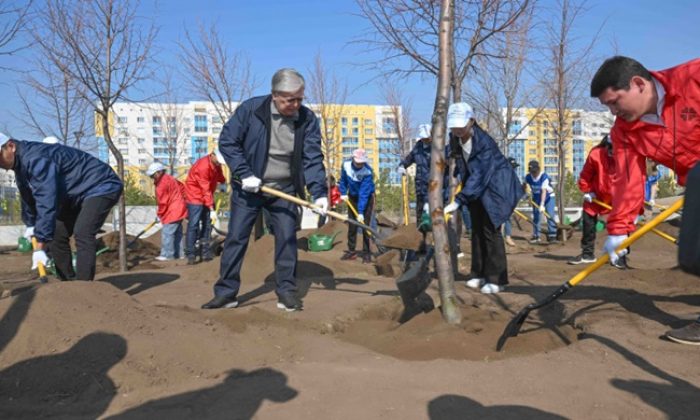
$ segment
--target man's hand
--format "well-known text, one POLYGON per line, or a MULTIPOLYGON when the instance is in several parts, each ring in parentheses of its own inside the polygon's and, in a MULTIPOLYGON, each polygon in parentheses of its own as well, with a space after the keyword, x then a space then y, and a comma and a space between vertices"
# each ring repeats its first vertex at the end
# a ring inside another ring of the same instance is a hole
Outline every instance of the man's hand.
POLYGON ((34 228, 32 225, 31 227, 27 227, 24 234, 24 238, 31 240, 32 236, 34 236, 34 228))
POLYGON ((597 198, 596 197, 596 194, 593 192, 588 192, 583 195, 584 202, 585 201, 589 203, 592 203, 593 199, 597 198))
POLYGON ((423 210, 424 213, 428 213, 430 212, 429 203, 425 203, 422 210, 423 210))
POLYGON ((256 193, 260 190, 262 183, 261 179, 254 176, 249 176, 241 180, 242 185, 242 189, 247 192, 256 193))
POLYGON ((326 216, 328 208, 328 201, 327 197, 320 197, 315 200, 314 203, 317 207, 317 208, 312 209, 313 212, 322 216, 326 216))
POLYGON ((460 206, 460 204, 456 201, 451 202, 451 203, 444 207, 444 212, 445 214, 449 214, 455 212, 460 206))
POLYGON ((364 224, 365 220, 364 219, 364 215, 361 214, 357 216, 357 221, 360 223, 364 224))
POLYGON ((341 195, 340 199, 342 200, 340 201, 347 202, 348 200, 348 195, 341 195))
POLYGON ((611 264, 616 265, 619 258, 627 254, 627 249, 623 250, 618 254, 615 250, 627 239, 628 235, 609 235, 603 247, 605 251, 609 254, 611 264))
POLYGON ((538 210, 539 210, 540 213, 545 214, 546 210, 544 205, 541 205, 538 210))
POLYGON ((405 176, 406 174, 406 170, 401 164, 398 168, 398 174, 401 176, 405 176))
POLYGON ((44 267, 46 267, 48 260, 48 258, 46 254, 43 250, 37 250, 33 252, 32 259, 32 265, 31 269, 34 270, 38 268, 40 262, 44 267))

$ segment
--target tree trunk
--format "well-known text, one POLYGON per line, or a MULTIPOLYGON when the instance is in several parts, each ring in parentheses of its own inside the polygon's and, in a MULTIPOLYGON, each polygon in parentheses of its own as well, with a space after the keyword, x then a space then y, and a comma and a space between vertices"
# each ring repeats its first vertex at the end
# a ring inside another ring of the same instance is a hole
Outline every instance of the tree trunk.
POLYGON ((433 142, 431 153, 431 165, 429 187, 429 200, 431 211, 436 264, 440 293, 442 316, 448 324, 460 324, 462 316, 456 298, 456 293, 454 287, 454 273, 450 256, 454 250, 450 249, 447 228, 444 218, 442 193, 443 189, 443 175, 447 165, 444 156, 444 152, 446 136, 446 117, 449 103, 451 74, 452 38, 454 19, 454 13, 453 0, 442 0, 441 5, 439 54, 440 68, 435 104, 432 120, 432 134, 433 142))
MULTIPOLYGON (((124 193, 123 192, 119 200, 119 268, 121 272, 127 272, 127 251, 126 220, 126 206, 124 193)), ((124 169, 124 163, 122 155, 113 143, 109 129, 109 119, 108 121, 109 111, 101 113, 102 121, 102 127, 104 138, 117 163, 117 173, 122 182, 125 182, 124 169)))

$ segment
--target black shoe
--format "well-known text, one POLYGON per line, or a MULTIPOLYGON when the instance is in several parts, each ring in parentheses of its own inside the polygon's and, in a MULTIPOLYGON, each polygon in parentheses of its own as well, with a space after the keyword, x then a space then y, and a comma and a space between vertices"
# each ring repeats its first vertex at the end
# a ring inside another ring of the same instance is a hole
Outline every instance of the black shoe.
POLYGON ((239 302, 237 301, 236 297, 231 298, 222 296, 215 296, 213 299, 206 303, 201 306, 202 309, 210 309, 229 308, 233 308, 237 307, 239 302))
POLYGON ((203 259, 204 262, 212 261, 213 259, 213 257, 211 256, 205 256, 203 259))
POLYGON ((278 296, 277 308, 282 309, 288 311, 286 312, 298 311, 303 309, 303 304, 300 299, 298 299, 294 294, 289 293, 283 294, 278 296))
POLYGON ((354 251, 345 251, 345 252, 341 258, 339 259, 344 260, 353 260, 357 258, 357 253, 354 251))
POLYGON ((573 265, 585 264, 589 264, 594 262, 597 260, 593 257, 592 257, 580 255, 576 257, 575 258, 568 261, 568 264, 573 265))
POLYGON ((695 321, 691 324, 681 328, 670 330, 665 333, 665 337, 675 342, 683 344, 696 345, 700 345, 700 322, 695 321))
POLYGON ((196 263, 196 259, 193 257, 188 257, 187 260, 187 265, 195 265, 196 263))
POLYGON ((557 238, 558 237, 548 237, 547 240, 549 244, 555 244, 559 242, 557 238))
POLYGON ((371 259, 371 255, 369 252, 362 254, 362 263, 365 264, 369 264, 373 261, 371 259))
POLYGON ((626 256, 621 256, 623 257, 619 257, 616 263, 611 263, 612 266, 618 269, 624 270, 630 268, 627 264, 627 260, 626 256))

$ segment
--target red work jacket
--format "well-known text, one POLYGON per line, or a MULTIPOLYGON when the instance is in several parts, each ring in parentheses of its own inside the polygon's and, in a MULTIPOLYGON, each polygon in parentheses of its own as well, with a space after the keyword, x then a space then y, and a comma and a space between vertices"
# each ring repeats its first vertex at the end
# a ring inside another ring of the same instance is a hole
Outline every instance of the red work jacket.
POLYGON ((211 209, 214 207, 214 193, 218 184, 226 181, 223 172, 221 165, 215 165, 211 162, 210 155, 206 155, 195 162, 188 174, 185 185, 186 197, 187 204, 203 205, 211 209))
MULTIPOLYGON (((597 146, 592 148, 581 171, 578 183, 580 190, 584 193, 588 193, 593 192, 598 200, 611 205, 612 201, 612 190, 611 179, 612 173, 615 169, 613 156, 609 153, 607 146, 597 146)), ((608 210, 594 203, 584 201, 583 208, 586 213, 592 216, 600 214, 608 214, 608 210)))
POLYGON ((700 58, 660 72, 651 72, 665 89, 665 98, 661 115, 664 125, 651 124, 640 120, 631 123, 617 117, 611 132, 614 147, 615 173, 612 177, 613 189, 613 210, 608 218, 607 227, 608 233, 614 235, 627 234, 635 230, 634 220, 643 205, 646 168, 645 158, 649 158, 675 171, 680 185, 685 185, 686 176, 689 171, 700 158, 700 58))
POLYGON ((156 199, 158 207, 157 214, 162 224, 170 224, 184 219, 187 215, 187 210, 185 200, 185 193, 183 184, 168 174, 164 174, 155 184, 156 199))

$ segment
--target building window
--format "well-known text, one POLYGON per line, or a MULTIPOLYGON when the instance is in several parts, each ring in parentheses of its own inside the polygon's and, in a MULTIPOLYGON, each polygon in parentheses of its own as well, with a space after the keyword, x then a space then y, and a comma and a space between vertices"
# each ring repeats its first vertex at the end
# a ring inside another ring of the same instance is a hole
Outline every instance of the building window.
POLYGON ((207 120, 207 116, 205 115, 195 115, 194 119, 195 131, 196 132, 206 132, 208 131, 207 120))
POLYGON ((365 119, 364 121, 364 125, 371 125, 373 124, 373 120, 371 119, 365 119))
POLYGON ((373 133, 373 129, 371 128, 365 128, 364 130, 364 134, 367 135, 372 135, 373 133))
POLYGON ((352 122, 353 127, 354 125, 358 125, 359 123, 359 118, 355 117, 353 117, 352 122))
POLYGON ((347 119, 346 117, 342 117, 341 119, 341 123, 343 126, 347 125, 347 119))
POLYGON ((125 116, 119 116, 117 120, 118 123, 123 124, 127 123, 128 122, 128 118, 125 116))
POLYGON ((138 151, 139 155, 140 153, 141 155, 146 153, 146 149, 144 148, 139 148, 138 151))
POLYGON ((342 136, 347 136, 348 132, 348 131, 347 127, 342 127, 341 132, 342 136))
POLYGON ((138 138, 137 141, 140 144, 144 144, 145 142, 145 138, 138 138))
POLYGON ((160 116, 156 116, 152 117, 152 125, 155 126, 160 126, 162 122, 162 120, 160 116))
POLYGON ((355 136, 359 135, 359 129, 357 127, 353 127, 352 130, 352 134, 355 136))
POLYGON ((138 117, 137 118, 137 123, 145 123, 145 118, 140 116, 138 117))

